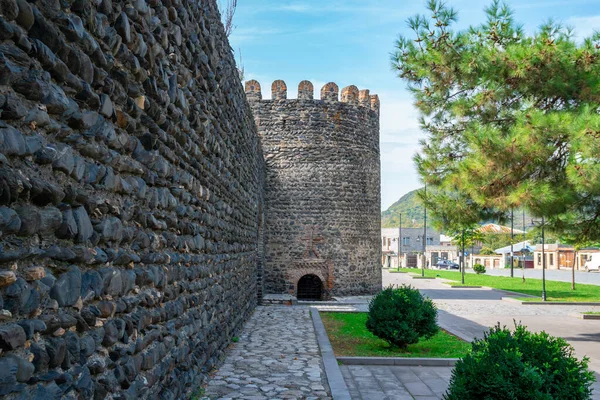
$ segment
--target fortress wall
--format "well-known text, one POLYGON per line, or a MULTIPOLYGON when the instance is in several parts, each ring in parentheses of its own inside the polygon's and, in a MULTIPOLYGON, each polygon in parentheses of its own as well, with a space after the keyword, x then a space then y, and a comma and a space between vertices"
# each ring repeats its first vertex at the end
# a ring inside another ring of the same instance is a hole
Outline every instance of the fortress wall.
POLYGON ((275 81, 272 86, 274 100, 262 100, 261 86, 257 81, 246 82, 246 92, 252 107, 266 159, 265 248, 264 283, 265 293, 296 293, 298 281, 304 273, 317 275, 325 283, 327 295, 353 295, 373 293, 381 289, 379 114, 379 100, 366 90, 360 91, 354 86, 343 88, 341 102, 336 83, 326 84, 321 91, 321 100, 313 100, 313 85, 306 80, 299 84, 299 99, 287 99, 285 82, 275 81), (312 241, 316 255, 309 246, 308 240, 312 241))
POLYGON ((101 0, 97 1, 1 0, 0 13, 0 398, 179 399, 189 397, 229 344, 257 303, 262 215, 263 158, 256 131, 214 0, 101 0))

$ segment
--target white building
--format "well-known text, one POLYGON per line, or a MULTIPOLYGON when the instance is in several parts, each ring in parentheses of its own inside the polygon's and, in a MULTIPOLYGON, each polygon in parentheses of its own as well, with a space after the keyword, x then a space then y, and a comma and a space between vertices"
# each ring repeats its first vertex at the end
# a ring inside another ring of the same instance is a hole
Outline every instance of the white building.
MULTIPOLYGON (((420 266, 419 255, 423 255, 423 244, 424 228, 402 228, 402 237, 400 249, 398 245, 399 244, 400 228, 382 228, 381 238, 382 242, 382 264, 384 268, 397 268, 399 258, 403 267, 415 267, 420 266)), ((429 228, 426 232, 426 246, 440 246, 440 233, 429 228)))

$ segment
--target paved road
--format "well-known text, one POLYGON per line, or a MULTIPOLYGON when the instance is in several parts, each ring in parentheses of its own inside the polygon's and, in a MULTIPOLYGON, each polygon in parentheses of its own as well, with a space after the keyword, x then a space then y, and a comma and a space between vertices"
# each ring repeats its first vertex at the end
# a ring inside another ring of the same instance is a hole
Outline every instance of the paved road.
MULTIPOLYGON (((480 337, 489 327, 499 323, 510 327, 514 325, 514 321, 520 322, 533 331, 545 331, 552 335, 564 338, 572 345, 578 357, 588 356, 590 359, 589 368, 597 373, 598 379, 600 371, 600 320, 583 320, 571 317, 569 314, 585 311, 600 311, 600 307, 594 306, 521 305, 500 300, 507 295, 494 290, 484 289, 455 289, 444 287, 439 279, 424 280, 411 278, 408 274, 402 274, 383 272, 383 285, 408 283, 417 288, 434 300, 440 310, 439 321, 443 327, 450 327, 453 332, 466 339, 480 337)), ((600 399, 600 383, 595 383, 595 399, 600 399)))
MULTIPOLYGON (((591 272, 581 272, 575 271, 576 279, 576 283, 581 283, 595 285, 600 285, 600 273, 595 271, 591 272)), ((571 282, 572 278, 571 271, 570 269, 563 269, 559 270, 546 270, 546 279, 553 281, 571 282)), ((487 269, 485 274, 496 276, 510 276, 510 269, 487 269)), ((542 279, 542 271, 538 269, 525 269, 525 276, 526 278, 542 279)), ((520 269, 514 269, 514 276, 520 278, 524 272, 520 269)), ((466 269, 466 273, 474 273, 473 269, 466 269)), ((415 273, 420 273, 420 269, 415 269, 415 273)))
MULTIPOLYGON (((582 283, 594 285, 600 285, 600 273, 596 272, 580 272, 576 271, 575 274, 576 275, 575 279, 576 283, 582 283)), ((562 270, 546 270, 546 279, 554 281, 571 282, 572 279, 571 270, 566 269, 562 270)), ((502 276, 510 276, 510 269, 488 269, 486 272, 487 275, 502 276)), ((542 271, 537 269, 525 269, 525 275, 526 279, 529 278, 542 279, 542 271)), ((519 269, 514 269, 514 277, 521 277, 523 272, 519 269)), ((472 272, 472 270, 467 270, 467 272, 472 272)))

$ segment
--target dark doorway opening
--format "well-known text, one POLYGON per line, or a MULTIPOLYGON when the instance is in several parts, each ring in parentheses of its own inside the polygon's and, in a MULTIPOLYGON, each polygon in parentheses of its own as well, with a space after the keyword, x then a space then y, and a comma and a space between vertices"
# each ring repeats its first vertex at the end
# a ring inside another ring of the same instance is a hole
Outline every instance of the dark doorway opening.
POLYGON ((323 285, 321 280, 318 276, 311 274, 305 275, 298 281, 297 296, 297 300, 321 300, 323 292, 323 285))
POLYGON ((406 256, 407 262, 407 267, 412 268, 416 268, 417 266, 417 255, 413 254, 409 254, 406 256))

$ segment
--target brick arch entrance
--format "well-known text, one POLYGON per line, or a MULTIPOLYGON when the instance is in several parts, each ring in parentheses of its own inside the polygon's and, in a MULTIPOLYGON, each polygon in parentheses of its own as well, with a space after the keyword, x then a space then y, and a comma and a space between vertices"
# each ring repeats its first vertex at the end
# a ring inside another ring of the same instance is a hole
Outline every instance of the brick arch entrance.
POLYGON ((316 275, 312 274, 308 274, 301 277, 298 282, 297 287, 297 300, 321 300, 323 295, 323 281, 316 275))
POLYGON ((334 282, 333 263, 323 259, 304 259, 293 262, 293 268, 286 272, 286 279, 289 294, 295 296, 298 300, 298 284, 303 277, 307 275, 315 275, 322 283, 322 287, 321 298, 318 300, 330 300, 334 282))

